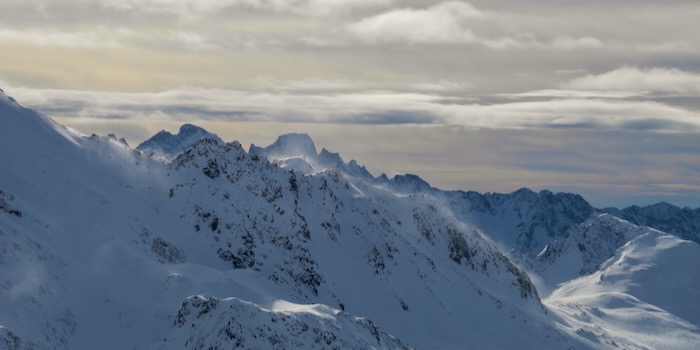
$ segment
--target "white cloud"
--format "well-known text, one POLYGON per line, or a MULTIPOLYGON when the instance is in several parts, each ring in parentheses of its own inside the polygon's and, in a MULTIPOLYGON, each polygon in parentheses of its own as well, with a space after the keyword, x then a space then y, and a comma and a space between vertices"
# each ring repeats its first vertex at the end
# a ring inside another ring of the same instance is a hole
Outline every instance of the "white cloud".
POLYGON ((293 13, 298 15, 313 16, 322 16, 340 14, 356 10, 385 7, 391 4, 394 0, 101 0, 102 5, 107 8, 125 11, 142 11, 150 13, 157 13, 172 14, 185 19, 194 19, 201 16, 215 14, 226 9, 249 9, 272 12, 293 13))
POLYGON ((534 99, 568 99, 572 98, 577 99, 589 99, 593 98, 600 99, 627 99, 637 97, 644 95, 634 91, 617 91, 595 90, 582 90, 560 89, 544 89, 542 90, 536 90, 512 94, 500 94, 498 95, 511 100, 534 99))
POLYGON ((657 102, 625 100, 563 98, 541 101, 513 102, 487 105, 450 106, 443 114, 448 117, 443 122, 450 124, 498 129, 503 128, 579 128, 613 130, 636 130, 670 132, 700 132, 700 121, 694 112, 657 102))
POLYGON ((112 31, 105 28, 97 28, 94 30, 89 30, 66 32, 43 30, 38 29, 28 30, 0 29, 0 42, 9 42, 36 45, 37 46, 50 46, 76 48, 119 48, 123 46, 123 40, 127 37, 132 37, 133 33, 127 30, 120 30, 112 31))
POLYGON ((449 1, 437 4, 426 9, 398 9, 364 19, 346 27, 347 31, 362 42, 370 43, 395 42, 422 43, 457 43, 472 42, 475 38, 466 25, 469 19, 482 16, 481 12, 468 3, 456 1, 449 1))
POLYGON ((357 10, 380 8, 384 8, 393 4, 395 0, 308 0, 286 1, 277 1, 284 4, 281 10, 295 12, 304 15, 314 15, 319 16, 341 14, 357 10))
POLYGON ((206 37, 198 33, 189 31, 170 31, 157 35, 143 38, 147 45, 162 45, 166 47, 171 47, 177 49, 182 49, 192 51, 215 51, 223 49, 223 47, 211 41, 206 37))
POLYGON ((588 75, 574 79, 562 86, 567 89, 582 90, 623 91, 642 91, 663 92, 687 94, 700 94, 700 74, 680 70, 673 68, 650 68, 648 69, 626 66, 619 69, 597 75, 588 75))
POLYGON ((420 92, 437 93, 444 92, 449 93, 474 88, 473 84, 461 82, 456 82, 444 79, 433 81, 390 83, 383 83, 349 79, 341 80, 308 79, 296 80, 282 80, 272 76, 260 76, 252 81, 253 89, 261 91, 288 92, 303 94, 314 93, 320 94, 327 93, 355 93, 360 92, 371 93, 391 91, 392 92, 400 91, 406 93, 420 92))
POLYGON ((478 38, 477 41, 489 48, 498 50, 513 49, 531 49, 554 50, 600 49, 606 46, 599 38, 587 37, 557 36, 549 40, 540 39, 532 34, 525 33, 514 37, 501 37, 496 39, 484 38, 478 38))
POLYGON ((479 34, 479 28, 491 26, 506 28, 510 26, 508 19, 495 12, 486 13, 465 2, 457 1, 448 1, 439 3, 425 9, 395 9, 381 14, 366 18, 346 26, 346 31, 352 36, 361 42, 369 44, 394 43, 423 44, 479 44, 491 49, 501 50, 510 49, 546 49, 565 50, 603 48, 604 44, 600 39, 588 36, 574 36, 562 35, 547 39, 541 38, 531 33, 523 32, 513 36, 506 33, 498 34, 494 37, 479 34))
POLYGON ((603 47, 604 45, 601 40, 591 37, 580 37, 560 36, 555 38, 549 43, 551 47, 564 49, 599 48, 603 47))

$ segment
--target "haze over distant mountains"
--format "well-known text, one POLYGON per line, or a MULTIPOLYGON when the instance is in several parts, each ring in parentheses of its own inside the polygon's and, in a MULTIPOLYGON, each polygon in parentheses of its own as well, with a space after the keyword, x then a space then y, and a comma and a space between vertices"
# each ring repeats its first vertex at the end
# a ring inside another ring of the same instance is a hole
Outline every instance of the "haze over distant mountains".
POLYGON ((359 163, 325 149, 319 152, 308 134, 284 134, 270 146, 245 149, 236 141, 226 143, 213 133, 193 125, 183 125, 177 135, 162 131, 133 149, 113 136, 82 136, 0 93, 0 338, 0 349, 123 349, 338 348, 419 349, 508 348, 535 349, 693 349, 700 341, 700 209, 681 208, 665 203, 642 207, 596 209, 579 195, 522 189, 509 194, 445 191, 432 187, 417 175, 375 176, 359 163))

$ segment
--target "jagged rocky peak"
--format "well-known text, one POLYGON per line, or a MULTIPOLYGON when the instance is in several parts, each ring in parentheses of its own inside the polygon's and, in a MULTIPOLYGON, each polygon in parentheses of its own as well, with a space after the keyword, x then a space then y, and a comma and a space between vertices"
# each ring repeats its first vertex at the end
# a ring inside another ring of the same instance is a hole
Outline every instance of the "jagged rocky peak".
POLYGON ((319 154, 318 158, 321 162, 330 166, 341 166, 345 165, 345 164, 341 156, 337 153, 331 152, 329 151, 325 148, 323 148, 319 154))
POLYGON ((497 201, 503 201, 513 199, 527 203, 533 202, 537 200, 540 195, 536 192, 527 187, 523 187, 511 193, 486 193, 485 195, 497 201))
POLYGON ((128 147, 128 144, 125 138, 119 138, 113 133, 109 133, 107 136, 107 138, 113 141, 121 143, 123 145, 128 147))
POLYGON ((263 155, 269 157, 310 157, 315 158, 318 154, 314 142, 308 134, 304 133, 290 133, 279 136, 274 143, 266 147, 259 147, 253 144, 250 148, 250 153, 253 154, 263 155))
POLYGON ((700 209, 681 208, 665 202, 661 202, 652 205, 640 207, 635 205, 619 210, 615 208, 606 208, 604 211, 638 225, 649 226, 675 235, 683 239, 694 241, 700 243, 700 209))
POLYGON ((136 149, 143 152, 150 152, 164 157, 170 161, 203 138, 207 138, 212 140, 219 144, 225 143, 215 134, 211 133, 200 127, 190 124, 183 124, 180 128, 178 133, 174 135, 166 130, 162 130, 149 139, 140 144, 136 149))
POLYGON ((496 193, 484 195, 498 202, 513 201, 522 205, 529 206, 537 210, 545 208, 571 216, 577 217, 577 222, 581 222, 589 217, 596 209, 589 204, 584 198, 577 194, 565 192, 559 192, 555 193, 546 189, 536 192, 528 188, 524 187, 509 194, 500 194, 496 193))
POLYGON ((360 177, 368 179, 373 179, 372 175, 364 165, 359 165, 355 160, 351 160, 347 165, 348 172, 353 175, 359 177, 360 177))
POLYGON ((250 153, 256 155, 264 156, 271 162, 285 169, 292 169, 305 174, 312 174, 322 172, 328 170, 336 170, 351 176, 359 177, 368 180, 373 180, 372 176, 366 168, 357 164, 354 160, 346 164, 339 153, 332 152, 325 148, 321 149, 320 153, 317 153, 315 144, 309 135, 304 133, 291 133, 289 134, 281 135, 274 143, 266 147, 259 147, 253 144, 250 148, 250 153))

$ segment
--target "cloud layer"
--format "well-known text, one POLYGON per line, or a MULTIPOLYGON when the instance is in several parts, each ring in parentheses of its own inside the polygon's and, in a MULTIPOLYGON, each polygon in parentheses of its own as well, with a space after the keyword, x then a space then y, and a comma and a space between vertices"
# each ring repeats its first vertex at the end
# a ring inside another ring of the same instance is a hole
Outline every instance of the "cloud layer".
POLYGON ((610 91, 639 91, 662 92, 684 94, 689 94, 700 96, 700 74, 688 72, 673 68, 655 68, 643 69, 636 67, 626 66, 619 69, 601 74, 595 75, 588 75, 577 78, 563 85, 564 88, 579 90, 610 91))
POLYGON ((348 26, 347 30, 361 41, 373 44, 389 42, 425 43, 429 44, 440 43, 468 43, 474 41, 475 37, 468 28, 468 21, 473 18, 481 17, 482 13, 470 4, 458 1, 440 2, 426 9, 397 9, 364 19, 348 26))
POLYGON ((337 82, 312 80, 283 82, 270 78, 260 78, 258 87, 247 90, 217 89, 194 87, 181 87, 157 93, 118 93, 72 90, 10 88, 6 90, 29 105, 37 107, 49 114, 70 118, 171 120, 270 121, 279 122, 349 124, 422 124, 456 126, 475 129, 563 129, 636 130, 659 132, 689 132, 700 133, 700 115, 697 110, 665 101, 665 95, 659 95, 657 99, 649 91, 698 94, 698 75, 678 70, 624 68, 605 73, 578 77, 563 85, 567 90, 535 91, 521 94, 464 96, 462 86, 448 82, 405 84, 398 90, 356 81, 337 82), (603 94, 597 90, 608 85, 620 90, 620 94, 607 92, 603 94), (412 85, 415 91, 407 91, 412 85))

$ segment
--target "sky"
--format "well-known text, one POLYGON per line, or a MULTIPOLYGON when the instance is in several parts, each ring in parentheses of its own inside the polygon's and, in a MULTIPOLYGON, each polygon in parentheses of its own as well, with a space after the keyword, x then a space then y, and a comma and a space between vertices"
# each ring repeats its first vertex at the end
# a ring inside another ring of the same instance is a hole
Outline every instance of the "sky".
POLYGON ((356 159, 375 175, 415 173, 438 188, 508 193, 522 187, 579 193, 597 207, 643 205, 664 201, 681 206, 700 207, 700 35, 700 4, 695 0, 502 0, 498 1, 338 0, 5 0, 0 1, 0 88, 20 101, 83 133, 116 134, 135 146, 162 128, 174 132, 184 123, 193 123, 244 145, 268 145, 285 132, 307 132, 322 147, 341 153, 345 160, 356 159))

